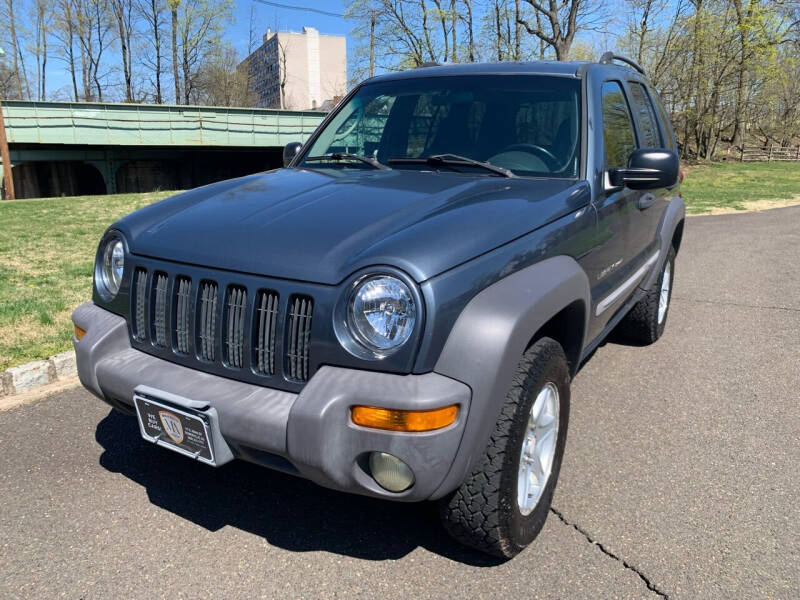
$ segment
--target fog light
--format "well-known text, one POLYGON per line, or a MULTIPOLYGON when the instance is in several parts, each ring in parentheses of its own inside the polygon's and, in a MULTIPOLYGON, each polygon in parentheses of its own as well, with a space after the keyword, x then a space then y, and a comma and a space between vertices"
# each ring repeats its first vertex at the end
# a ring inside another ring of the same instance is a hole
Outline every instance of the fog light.
POLYGON ((400 459, 390 454, 381 452, 371 452, 369 459, 369 465, 372 476, 380 486, 391 492, 401 492, 409 488, 414 482, 414 475, 410 468, 400 459))
POLYGON ((74 325, 74 334, 76 339, 79 340, 81 339, 85 336, 86 332, 85 330, 81 328, 76 325, 74 325))

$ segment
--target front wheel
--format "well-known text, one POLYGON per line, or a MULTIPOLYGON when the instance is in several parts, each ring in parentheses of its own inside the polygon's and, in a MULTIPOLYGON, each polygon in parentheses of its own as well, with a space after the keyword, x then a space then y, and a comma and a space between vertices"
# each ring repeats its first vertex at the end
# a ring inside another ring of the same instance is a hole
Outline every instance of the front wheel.
POLYGON ((570 402, 570 377, 566 358, 560 344, 549 338, 541 338, 528 349, 523 356, 486 450, 473 472, 459 489, 440 501, 440 514, 446 530, 460 542, 487 553, 506 558, 512 558, 533 541, 544 525, 558 476, 565 446, 570 402))

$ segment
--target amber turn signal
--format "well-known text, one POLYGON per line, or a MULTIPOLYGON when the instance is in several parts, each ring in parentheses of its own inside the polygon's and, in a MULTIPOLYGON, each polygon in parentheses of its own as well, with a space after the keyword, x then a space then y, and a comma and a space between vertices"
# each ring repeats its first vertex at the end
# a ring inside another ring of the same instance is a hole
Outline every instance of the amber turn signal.
POLYGON ((458 405, 451 405, 446 407, 429 410, 416 411, 391 409, 367 406, 352 406, 351 411, 352 421, 357 425, 365 427, 394 431, 411 432, 421 432, 435 430, 448 426, 454 422, 458 414, 458 405))
POLYGON ((87 332, 83 329, 82 329, 76 325, 74 325, 74 334, 76 339, 79 340, 83 338, 86 333, 87 332))

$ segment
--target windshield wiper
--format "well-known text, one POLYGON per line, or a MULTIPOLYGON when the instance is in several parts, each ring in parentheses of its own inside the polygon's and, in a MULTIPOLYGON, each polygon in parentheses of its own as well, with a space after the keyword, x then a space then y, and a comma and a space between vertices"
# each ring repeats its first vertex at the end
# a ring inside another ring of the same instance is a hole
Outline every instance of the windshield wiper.
POLYGON ((386 170, 391 168, 373 158, 349 153, 330 153, 330 154, 308 157, 304 159, 304 162, 313 161, 331 161, 352 160, 356 160, 369 165, 377 169, 386 170))
POLYGON ((392 158, 387 161, 390 164, 425 164, 433 166, 461 166, 478 167, 505 177, 515 177, 514 173, 507 169, 493 165, 487 162, 480 161, 453 154, 440 154, 426 157, 416 158, 392 158))

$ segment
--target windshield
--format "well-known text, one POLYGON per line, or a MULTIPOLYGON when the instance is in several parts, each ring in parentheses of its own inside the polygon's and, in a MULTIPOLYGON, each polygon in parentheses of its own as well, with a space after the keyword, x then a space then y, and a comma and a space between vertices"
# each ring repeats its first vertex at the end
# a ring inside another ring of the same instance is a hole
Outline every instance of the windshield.
MULTIPOLYGON (((425 159, 432 156, 455 155, 509 169, 514 175, 575 178, 578 172, 580 111, 580 86, 578 80, 564 77, 522 75, 506 76, 486 75, 414 78, 366 84, 343 106, 316 139, 301 164, 308 168, 375 168, 364 161, 347 159, 346 154, 368 158, 393 168, 433 170, 426 161, 392 162, 398 159, 425 159), (325 155, 333 155, 330 160, 319 160, 325 155)), ((491 171, 462 163, 449 167, 446 161, 436 168, 476 174, 492 175, 491 171)))

